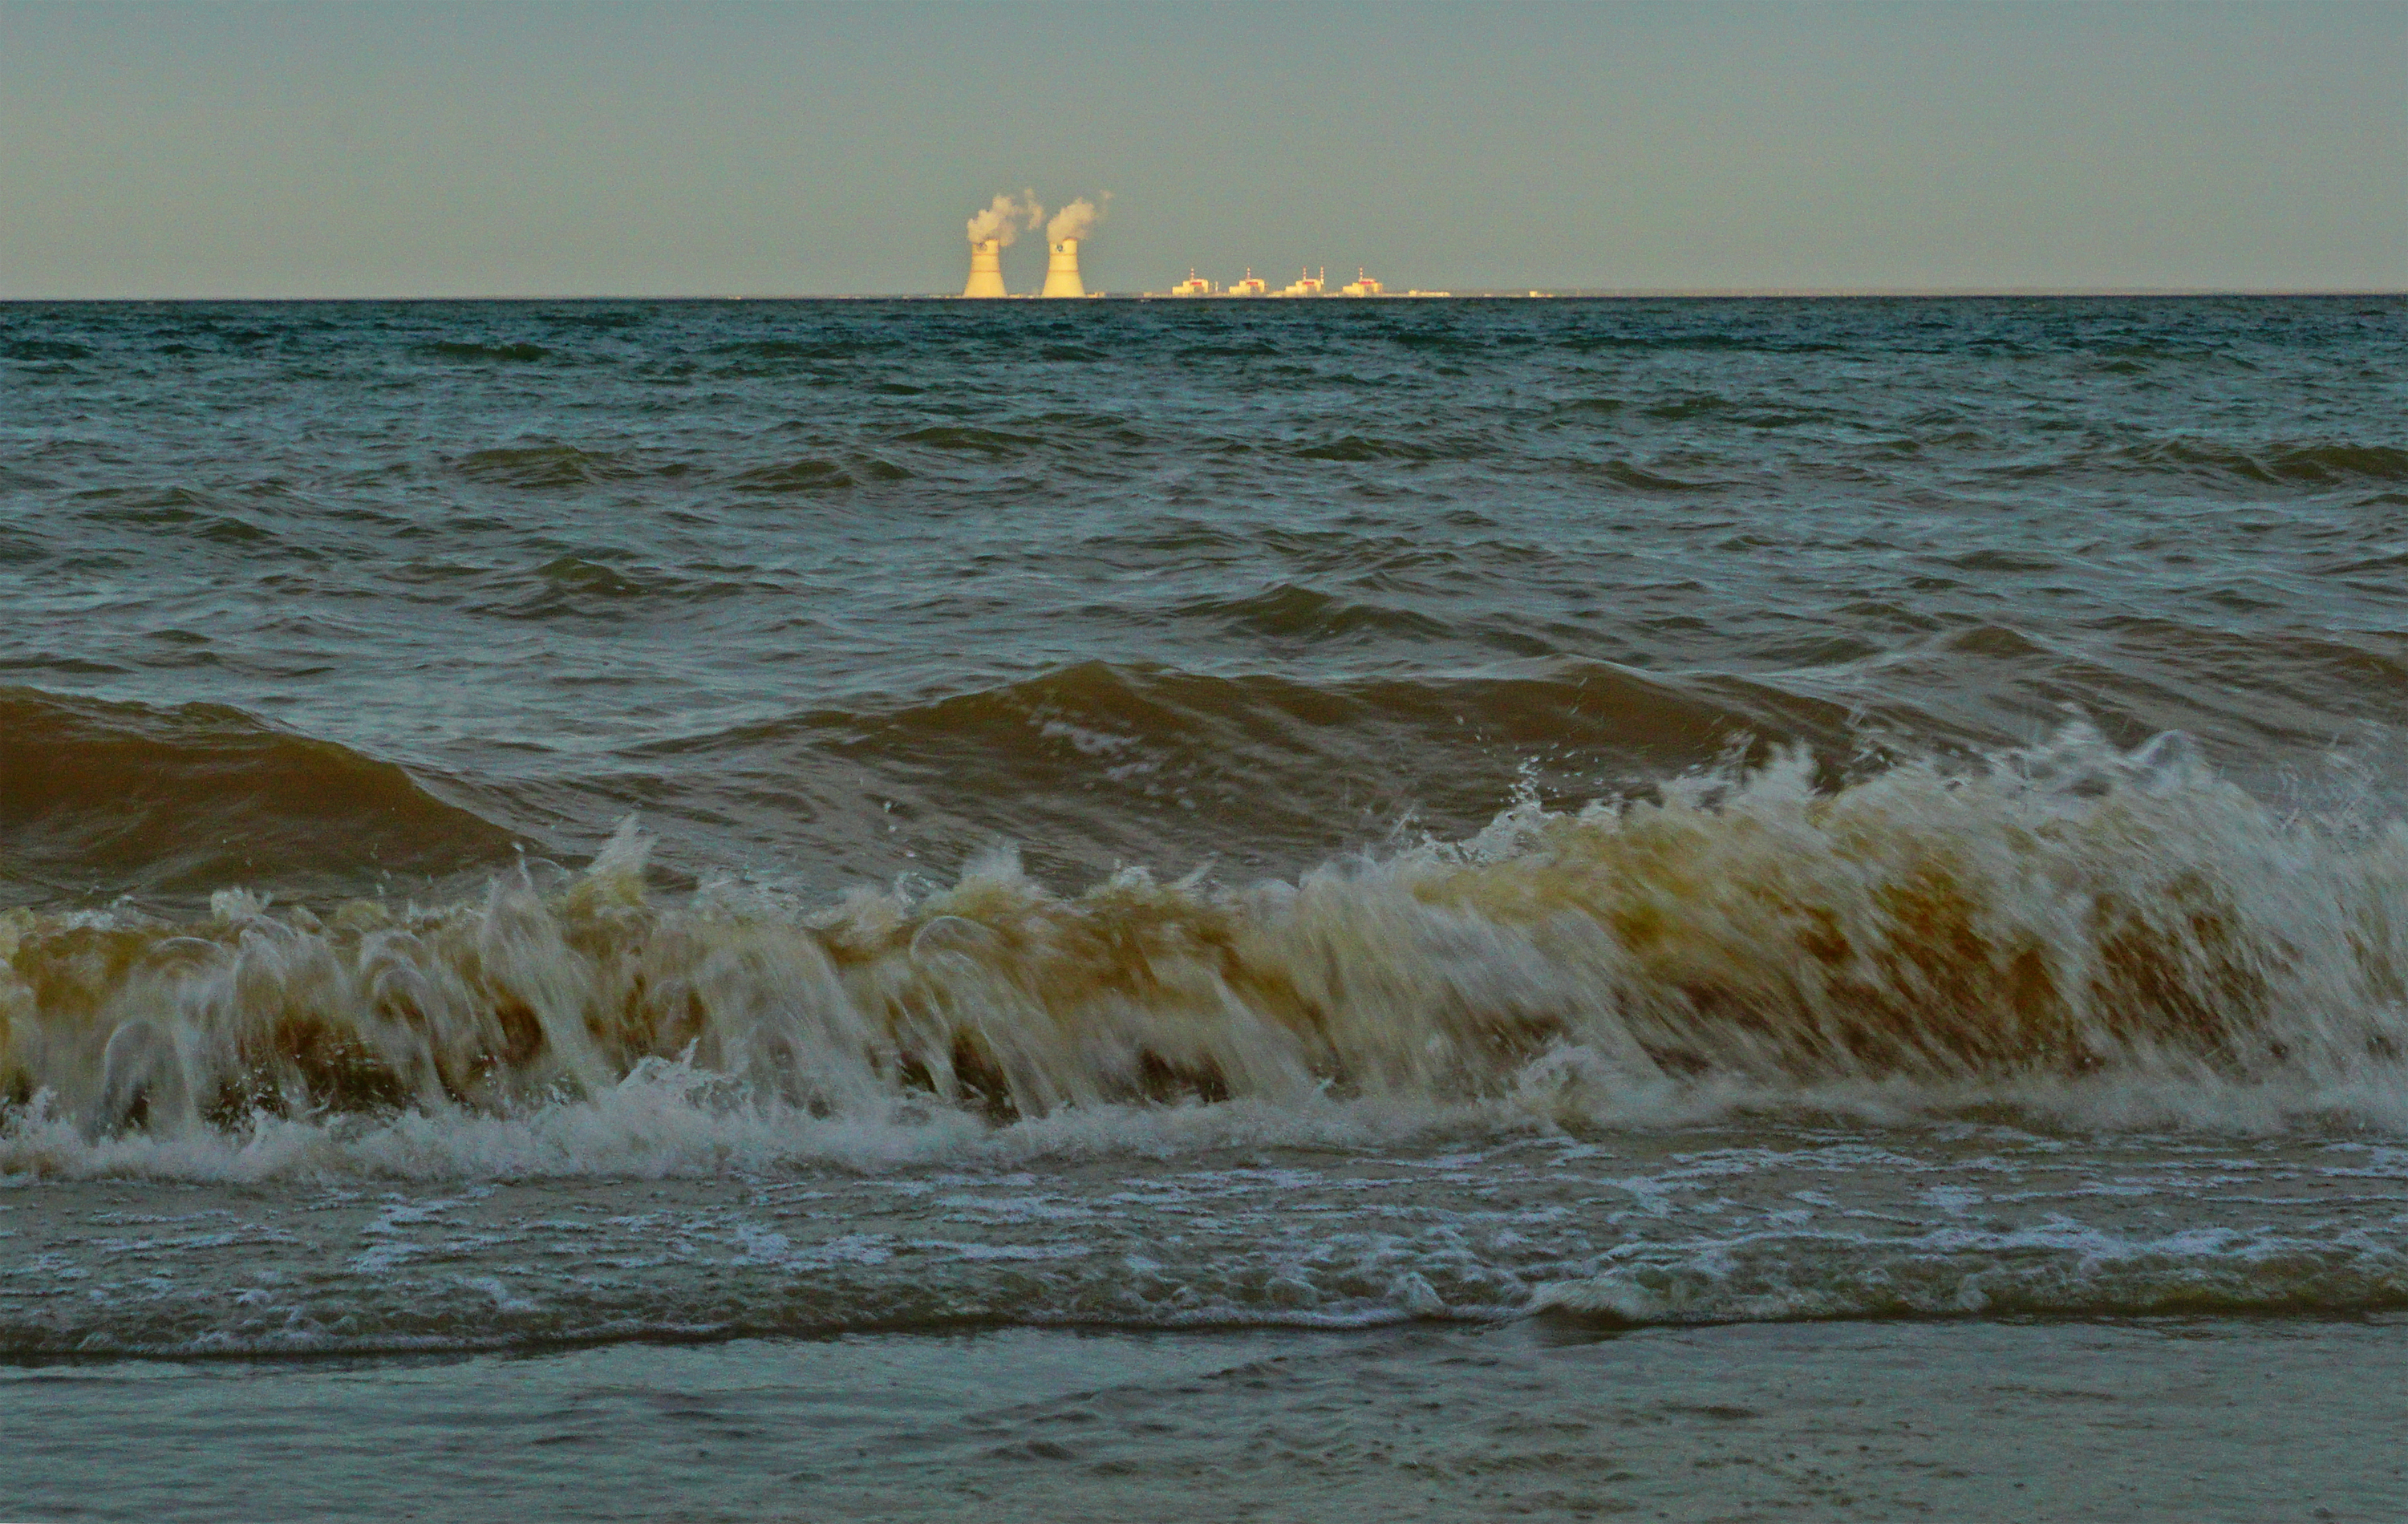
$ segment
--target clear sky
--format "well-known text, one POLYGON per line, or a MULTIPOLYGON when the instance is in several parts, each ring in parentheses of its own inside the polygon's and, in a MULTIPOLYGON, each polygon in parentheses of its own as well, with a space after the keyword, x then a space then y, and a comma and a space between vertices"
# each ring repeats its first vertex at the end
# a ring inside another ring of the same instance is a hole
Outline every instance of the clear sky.
MULTIPOLYGON (((998 191, 1030 188, 1048 207, 1103 191, 1114 196, 1083 260, 1090 288, 1163 288, 1194 266, 1217 279, 1365 265, 1394 286, 1661 289, 2408 289, 2408 3, 1683 4, 788 4, 64 3, 0 0, 0 296, 817 294, 959 291, 967 266, 963 221, 998 191)), ((1043 244, 1026 236, 1004 259, 1014 290, 1039 283, 1043 244)))

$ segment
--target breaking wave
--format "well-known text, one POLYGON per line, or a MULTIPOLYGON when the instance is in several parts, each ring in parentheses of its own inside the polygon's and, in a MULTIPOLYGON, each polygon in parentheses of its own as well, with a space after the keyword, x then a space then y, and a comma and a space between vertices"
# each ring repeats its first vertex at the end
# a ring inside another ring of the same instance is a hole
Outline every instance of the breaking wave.
POLYGON ((2276 817, 2168 737, 2128 755, 2076 732, 1969 772, 1914 763, 1837 789, 1818 788, 1808 755, 1564 813, 1524 798, 1478 835, 1230 891, 1128 870, 1073 898, 1048 892, 996 851, 940 893, 867 892, 815 908, 719 884, 671 903, 645 890, 646 838, 630 823, 582 873, 530 866, 495 879, 482 900, 427 907, 359 900, 318 911, 223 889, 204 919, 171 925, 129 913, 0 917, 0 1168, 214 1170, 246 1149, 251 1169, 354 1159, 510 1172, 691 1168, 901 1148, 1050 1147, 1295 1126, 1302 1136, 1410 1113, 1432 1125, 1567 1126, 1673 1120, 1760 1107, 1901 1117, 2010 1109, 2070 1124, 2277 1129, 2315 1120, 2390 1129, 2408 1121, 2401 976, 2408 968, 2408 825, 2350 830, 2276 817))

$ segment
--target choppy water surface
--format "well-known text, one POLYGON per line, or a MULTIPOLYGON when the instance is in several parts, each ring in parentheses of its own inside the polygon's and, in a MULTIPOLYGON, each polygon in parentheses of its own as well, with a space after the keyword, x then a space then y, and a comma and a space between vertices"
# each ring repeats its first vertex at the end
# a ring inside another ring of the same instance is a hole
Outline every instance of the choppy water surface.
POLYGON ((15 305, 0 320, 0 1347, 18 1356, 494 1350, 577 1341, 995 1327, 1581 1327, 1888 1316, 2368 1316, 2408 1305, 2408 300, 15 305))

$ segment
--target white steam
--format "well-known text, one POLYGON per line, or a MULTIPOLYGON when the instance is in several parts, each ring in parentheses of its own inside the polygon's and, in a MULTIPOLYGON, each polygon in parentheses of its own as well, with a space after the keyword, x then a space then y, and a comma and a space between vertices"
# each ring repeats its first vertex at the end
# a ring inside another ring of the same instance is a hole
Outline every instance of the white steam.
POLYGON ((1016 198, 1009 193, 998 193, 990 205, 968 220, 968 238, 974 244, 994 238, 1006 248, 1012 244, 1023 227, 1034 227, 1044 215, 1044 210, 1030 189, 1016 198))
POLYGON ((1055 214, 1047 225, 1048 243, 1058 243, 1066 239, 1084 239, 1102 219, 1110 198, 1108 192, 1093 202, 1082 196, 1075 199, 1055 214))

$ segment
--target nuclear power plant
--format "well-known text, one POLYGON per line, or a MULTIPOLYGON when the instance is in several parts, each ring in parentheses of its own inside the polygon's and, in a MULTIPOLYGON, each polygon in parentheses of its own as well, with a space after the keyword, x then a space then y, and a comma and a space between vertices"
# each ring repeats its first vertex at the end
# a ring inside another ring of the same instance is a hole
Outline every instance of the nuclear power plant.
MULTIPOLYGON (((962 295, 966 298, 1005 298, 1010 295, 1002 274, 1001 252, 1012 244, 1022 227, 1034 228, 1046 214, 1031 191, 1017 198, 1009 193, 997 194, 991 205, 970 218, 966 227, 970 248, 970 270, 962 295)), ((1043 298, 1082 298, 1087 296, 1078 262, 1081 242, 1103 218, 1108 194, 1092 201, 1081 196, 1063 208, 1046 225, 1049 253, 1048 266, 1039 295, 1043 298)))
MULTIPOLYGON (((1011 297, 1002 268, 1002 255, 1023 229, 1034 229, 1044 220, 1049 261, 1040 289, 1035 295, 1041 299, 1076 299, 1104 295, 1086 290, 1080 266, 1081 245, 1104 218, 1111 195, 1075 198, 1048 220, 1032 189, 1017 196, 1004 192, 967 222, 970 267, 962 295, 964 298, 1004 299, 1011 297)), ((1297 280, 1276 289, 1248 267, 1241 279, 1220 287, 1191 266, 1187 279, 1166 292, 1130 292, 1124 295, 1152 296, 1314 299, 1333 295, 1356 298, 1387 296, 1444 297, 1452 293, 1415 289, 1394 294, 1359 266, 1356 278, 1333 292, 1326 287, 1326 269, 1302 268, 1297 280)), ((1520 295, 1484 292, 1474 295, 1520 295)), ((1547 294, 1531 290, 1532 298, 1547 294)))
MULTIPOLYGON (((968 221, 970 266, 962 295, 966 298, 1002 299, 1012 296, 1002 269, 1002 252, 1013 244, 1020 230, 1036 228, 1047 215, 1031 190, 1018 196, 1006 192, 968 221)), ((1154 296, 1312 299, 1334 295, 1359 298, 1401 295, 1418 297, 1447 296, 1450 292, 1413 290, 1395 294, 1360 266, 1355 279, 1332 291, 1326 284, 1326 268, 1302 268, 1297 280, 1276 289, 1248 267, 1241 279, 1220 287, 1191 266, 1187 278, 1166 292, 1132 292, 1125 295, 1154 296)), ((1110 196, 1100 194, 1094 201, 1079 196, 1044 222, 1049 259, 1041 286, 1035 294, 1040 299, 1077 299, 1101 295, 1086 289, 1080 266, 1081 245, 1104 218, 1110 196)))
POLYGON ((1086 294, 1082 280, 1078 261, 1079 240, 1073 237, 1051 243, 1047 273, 1040 295, 1045 298, 1083 297, 1086 294))

